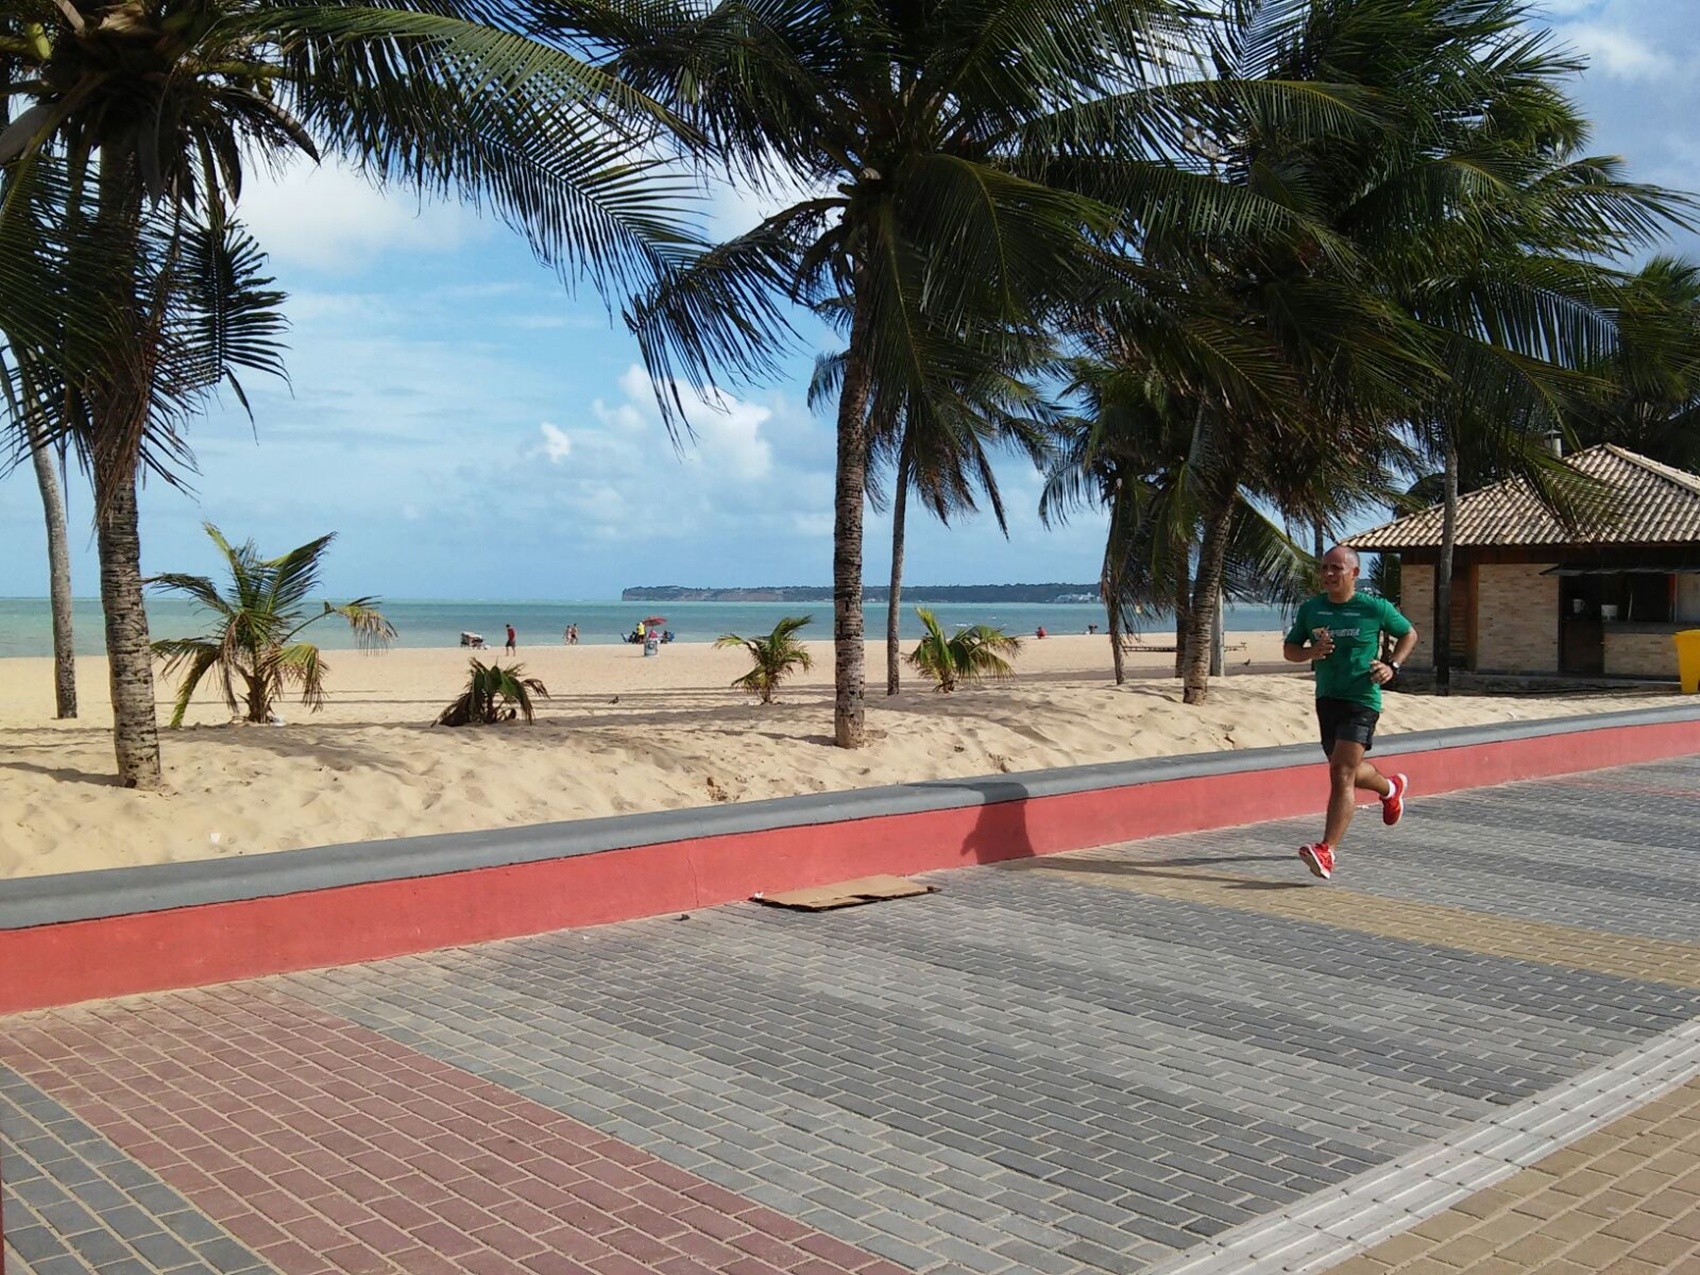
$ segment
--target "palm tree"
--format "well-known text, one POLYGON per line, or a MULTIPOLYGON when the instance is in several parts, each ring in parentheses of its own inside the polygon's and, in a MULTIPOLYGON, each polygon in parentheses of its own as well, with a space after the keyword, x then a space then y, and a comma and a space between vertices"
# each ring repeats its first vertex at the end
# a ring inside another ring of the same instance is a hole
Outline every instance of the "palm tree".
MULTIPOLYGON (((976 492, 984 494, 1001 533, 1008 535, 1006 512, 991 463, 992 448, 1018 449, 1038 466, 1048 454, 1049 424, 1055 410, 1020 373, 1044 365, 1050 342, 1024 348, 1007 341, 1004 368, 987 367, 976 384, 947 388, 935 385, 925 392, 906 386, 891 394, 881 385, 870 395, 868 500, 877 511, 885 504, 881 471, 891 468, 892 545, 886 631, 888 697, 901 692, 899 628, 909 494, 917 495, 928 512, 947 526, 952 518, 977 512, 976 492)), ((845 362, 841 354, 819 357, 808 393, 811 408, 837 393, 845 362)))
MULTIPOLYGON (((1577 156, 1587 128, 1568 100, 1517 117, 1507 110, 1493 123, 1501 182, 1477 196, 1473 225, 1428 253, 1421 280, 1399 279, 1399 301, 1433 330, 1447 376, 1409 416, 1418 443, 1441 467, 1442 543, 1436 570, 1435 683, 1438 694, 1450 693, 1454 548, 1461 485, 1519 476, 1562 524, 1581 531, 1585 520, 1611 514, 1584 478, 1557 461, 1545 441, 1561 422, 1595 419, 1601 403, 1615 400, 1626 430, 1649 419, 1632 406, 1636 383, 1695 375, 1695 315, 1665 301, 1681 295, 1684 285, 1656 259, 1641 276, 1628 276, 1593 264, 1648 244, 1665 225, 1680 224, 1684 197, 1622 180, 1619 162, 1577 156)), ((1680 417, 1678 402, 1663 409, 1680 417)))
POLYGON ((1626 279, 1616 310, 1620 338, 1616 356, 1596 371, 1606 380, 1606 390, 1599 400, 1583 404, 1565 423, 1579 448, 1609 441, 1688 472, 1700 469, 1700 263, 1659 254, 1626 279))
POLYGON ((78 716, 71 574, 66 509, 54 452, 39 430, 27 427, 29 448, 43 507, 49 571, 49 589, 55 669, 55 716, 59 719, 74 719, 78 716))
MULTIPOLYGON (((4 389, 11 422, 34 462, 47 518, 56 651, 61 687, 69 679, 72 662, 68 557, 63 551, 64 514, 51 459, 74 443, 85 467, 92 466, 84 426, 90 418, 89 368, 109 359, 146 382, 141 391, 148 420, 138 461, 169 483, 180 484, 179 470, 193 465, 177 427, 224 381, 246 405, 237 370, 252 368, 281 374, 282 295, 263 274, 264 258, 240 226, 221 217, 206 226, 187 224, 153 210, 143 217, 133 247, 151 284, 140 329, 109 332, 96 353, 66 325, 66 342, 50 351, 12 339, 4 389)), ((98 296, 114 263, 108 246, 85 241, 67 258, 63 286, 83 286, 98 296)), ((145 730, 152 730, 151 688, 145 730)))
POLYGON ((742 689, 757 696, 760 703, 771 704, 777 687, 798 669, 812 669, 812 656, 795 635, 813 621, 811 615, 783 617, 768 635, 748 638, 729 633, 717 638, 715 647, 744 646, 750 654, 753 664, 751 671, 730 683, 734 689, 742 689))
MULTIPOLYGON (((653 164, 640 158, 661 112, 584 60, 488 24, 489 7, 463 0, 365 6, 317 0, 286 6, 255 0, 0 0, 0 91, 28 104, 0 134, 0 164, 60 173, 65 198, 51 238, 66 247, 65 276, 90 281, 108 313, 109 347, 75 385, 79 408, 66 423, 92 472, 119 775, 125 785, 151 787, 161 782, 136 500, 136 479, 172 422, 161 410, 156 379, 167 356, 160 270, 184 234, 218 233, 239 193, 245 163, 333 153, 352 159, 374 178, 475 200, 523 230, 542 259, 605 286, 628 288, 654 276, 688 241, 669 219, 674 193, 657 187, 653 164), (163 257, 145 249, 150 220, 176 230, 163 257)), ((219 369, 246 365, 216 324, 199 349, 219 369)), ((181 438, 166 441, 181 462, 181 438)), ((8 200, 5 218, 23 213, 8 200)))
POLYGON ((1350 471, 1385 455, 1384 439, 1447 395, 1505 402, 1563 398, 1569 352, 1595 344, 1604 328, 1599 272, 1586 256, 1624 248, 1657 227, 1672 205, 1663 192, 1622 182, 1610 161, 1567 161, 1586 129, 1556 85, 1578 65, 1525 28, 1521 0, 1312 0, 1308 3, 1248 2, 1230 7, 1215 47, 1219 78, 1194 90, 1198 125, 1225 182, 1241 186, 1289 213, 1288 230, 1277 236, 1228 227, 1199 244, 1168 235, 1150 256, 1267 335, 1271 356, 1290 368, 1299 392, 1277 414, 1213 385, 1201 399, 1193 448, 1202 527, 1185 659, 1186 699, 1200 703, 1206 695, 1210 602, 1220 579, 1234 495, 1253 464, 1277 463, 1290 490, 1312 489, 1319 461, 1350 471), (1269 85, 1302 80, 1340 106, 1331 119, 1295 116, 1269 85))
POLYGON ((228 593, 208 577, 167 573, 148 582, 154 587, 187 595, 214 617, 217 626, 204 636, 155 641, 152 652, 165 659, 164 676, 182 676, 170 725, 179 727, 201 678, 215 671, 231 713, 242 711, 247 722, 260 723, 272 719, 274 706, 290 687, 300 687, 301 702, 316 713, 324 704, 324 679, 329 670, 317 645, 296 639, 310 625, 333 614, 345 619, 361 647, 387 647, 397 634, 370 596, 340 604, 322 603, 322 610, 306 613, 302 608, 308 594, 318 587, 320 561, 336 534, 328 534, 272 559, 262 559, 251 540, 234 549, 215 525, 208 523, 203 528, 224 557, 229 571, 228 593))
POLYGON ((1047 299, 1070 293, 1091 267, 1090 240, 1114 224, 1111 206, 1077 189, 1086 174, 1121 168, 1136 147, 1137 88, 1175 36, 1169 0, 961 0, 948 4, 699 3, 683 0, 601 5, 608 18, 593 24, 576 0, 536 0, 546 26, 575 34, 584 48, 608 48, 608 65, 618 76, 663 101, 708 142, 697 153, 717 174, 810 192, 666 280, 629 316, 671 422, 680 411, 677 382, 770 375, 791 336, 786 306, 828 307, 845 340, 837 407, 834 512, 835 741, 846 748, 864 742, 863 515, 878 415, 926 403, 937 416, 960 390, 1009 365, 1003 339, 1032 340, 1044 331, 1047 299))
POLYGON ((54 659, 55 713, 57 719, 75 719, 78 715, 76 686, 73 605, 66 510, 56 459, 60 459, 40 423, 35 403, 26 402, 27 392, 21 392, 6 361, 0 356, 0 393, 4 394, 9 419, 21 427, 20 446, 29 453, 42 501, 49 563, 49 589, 54 659))
MULTIPOLYGON (((78 716, 68 533, 62 482, 65 448, 53 442, 46 422, 63 398, 62 374, 105 343, 105 315, 84 290, 69 287, 63 276, 63 247, 42 238, 36 214, 59 206, 63 193, 56 173, 24 165, 0 176, 0 391, 16 441, 16 455, 29 454, 42 500, 49 560, 48 571, 54 654, 55 713, 60 720, 78 716), (24 352, 16 363, 6 354, 24 352)), ((10 100, 0 91, 0 132, 10 121, 10 100)))
POLYGON ((1013 677, 1013 667, 1005 657, 1019 654, 1022 641, 993 626, 982 624, 965 627, 947 638, 932 611, 917 606, 916 611, 924 626, 924 634, 916 648, 905 657, 913 668, 934 680, 938 691, 951 694, 960 683, 1013 677))
MULTIPOLYGON (((1184 641, 1192 608, 1192 553, 1200 538, 1200 510, 1191 481, 1197 405, 1187 399, 1187 383, 1170 381, 1138 342, 1117 331, 1121 316, 1102 312, 1081 339, 1094 355, 1073 361, 1070 390, 1086 410, 1062 425, 1040 504, 1041 520, 1059 524, 1081 506, 1105 510, 1109 516, 1100 587, 1106 602, 1117 681, 1121 682, 1119 634, 1139 627, 1142 615, 1172 610, 1176 625, 1176 676, 1183 672, 1184 641)), ((1269 455, 1245 466, 1246 479, 1233 492, 1220 591, 1230 600, 1287 605, 1311 591, 1314 564, 1265 509, 1325 508, 1338 516, 1370 495, 1359 487, 1372 477, 1319 463, 1329 481, 1316 481, 1318 468, 1269 455)))
POLYGON ((1048 451, 1050 407, 1029 382, 1012 373, 992 370, 983 384, 941 402, 923 395, 912 396, 898 423, 876 434, 876 457, 895 449, 892 507, 892 547, 886 634, 888 696, 900 693, 899 615, 906 535, 907 497, 912 489, 928 512, 946 526, 953 517, 977 512, 976 490, 984 494, 1001 533, 1008 538, 1006 512, 991 463, 990 448, 1016 449, 1041 468, 1048 451))
POLYGON ((474 657, 470 662, 468 688, 436 718, 434 724, 452 726, 499 724, 512 721, 522 715, 527 724, 534 724, 533 695, 548 699, 549 693, 540 679, 524 676, 523 665, 515 664, 505 667, 493 662, 487 666, 474 657))

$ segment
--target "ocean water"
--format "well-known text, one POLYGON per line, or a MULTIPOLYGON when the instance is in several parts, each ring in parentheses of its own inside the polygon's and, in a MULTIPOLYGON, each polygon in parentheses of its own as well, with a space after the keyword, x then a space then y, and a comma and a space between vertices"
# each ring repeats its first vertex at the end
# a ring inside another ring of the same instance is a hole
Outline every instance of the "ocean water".
MULTIPOLYGON (((506 623, 515 625, 519 647, 561 644, 566 625, 577 623, 581 644, 619 643, 637 621, 660 614, 679 642, 710 642, 727 632, 747 636, 766 634, 785 616, 803 614, 813 618, 800 636, 816 641, 832 637, 831 602, 693 602, 658 604, 613 601, 387 600, 381 609, 398 631, 398 648, 457 647, 462 630, 480 633, 491 646, 501 649, 506 623)), ((989 623, 1017 636, 1031 636, 1041 625, 1051 634, 1086 633, 1088 624, 1105 625, 1102 606, 1085 603, 987 603, 927 603, 947 632, 960 625, 989 623)), ((52 655, 51 614, 46 598, 0 598, 0 657, 52 655)), ((195 636, 207 631, 207 615, 186 598, 149 597, 149 629, 154 638, 195 636)), ((74 604, 73 625, 78 654, 104 654, 103 624, 98 599, 78 599, 74 604)), ((1226 627, 1231 631, 1267 631, 1285 627, 1282 613, 1274 607, 1229 608, 1226 627)), ((301 636, 328 650, 353 648, 354 643, 345 622, 333 615, 313 623, 301 636)), ((887 620, 885 604, 872 604, 863 609, 868 638, 882 638, 887 620)), ((912 604, 902 604, 899 631, 903 640, 918 639, 923 629, 912 604)), ((1144 631, 1154 637, 1173 632, 1166 619, 1156 616, 1144 631)))

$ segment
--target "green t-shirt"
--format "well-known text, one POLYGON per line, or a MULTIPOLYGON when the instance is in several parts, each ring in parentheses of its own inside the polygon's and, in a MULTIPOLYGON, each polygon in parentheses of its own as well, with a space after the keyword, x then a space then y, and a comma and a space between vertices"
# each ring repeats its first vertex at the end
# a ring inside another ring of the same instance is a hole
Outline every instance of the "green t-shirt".
POLYGON ((1289 644, 1310 646, 1315 629, 1327 628, 1336 647, 1328 657, 1314 661, 1316 697, 1346 700, 1380 710, 1382 706, 1381 688, 1370 677, 1370 664, 1379 656, 1381 631, 1385 630, 1397 639, 1410 631, 1413 625, 1392 604, 1382 598, 1355 591, 1351 599, 1334 604, 1325 593, 1312 596, 1300 605, 1293 626, 1284 639, 1289 644))

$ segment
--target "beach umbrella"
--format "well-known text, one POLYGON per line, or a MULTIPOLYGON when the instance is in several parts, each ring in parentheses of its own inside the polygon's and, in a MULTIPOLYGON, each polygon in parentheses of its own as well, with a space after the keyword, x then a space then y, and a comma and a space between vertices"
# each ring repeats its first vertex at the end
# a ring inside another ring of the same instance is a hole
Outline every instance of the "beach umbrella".
POLYGON ((661 625, 667 622, 665 617, 654 616, 644 618, 642 623, 646 625, 661 625))

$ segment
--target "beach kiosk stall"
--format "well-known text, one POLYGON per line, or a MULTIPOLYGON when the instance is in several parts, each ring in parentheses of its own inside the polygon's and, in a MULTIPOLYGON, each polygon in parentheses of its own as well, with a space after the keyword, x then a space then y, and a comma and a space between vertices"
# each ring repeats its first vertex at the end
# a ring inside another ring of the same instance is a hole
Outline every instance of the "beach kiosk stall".
MULTIPOLYGON (((1600 445, 1565 458, 1564 463, 1599 483, 1582 526, 1567 529, 1519 478, 1465 493, 1459 501, 1451 599, 1451 667, 1489 674, 1619 678, 1700 681, 1700 478, 1613 445, 1600 445)), ((1361 552, 1394 553, 1402 564, 1399 605, 1425 635, 1434 634, 1436 571, 1441 548, 1442 510, 1438 505, 1348 538, 1344 543, 1361 552)), ((1412 669, 1433 668, 1434 648, 1425 641, 1408 662, 1412 669)))

